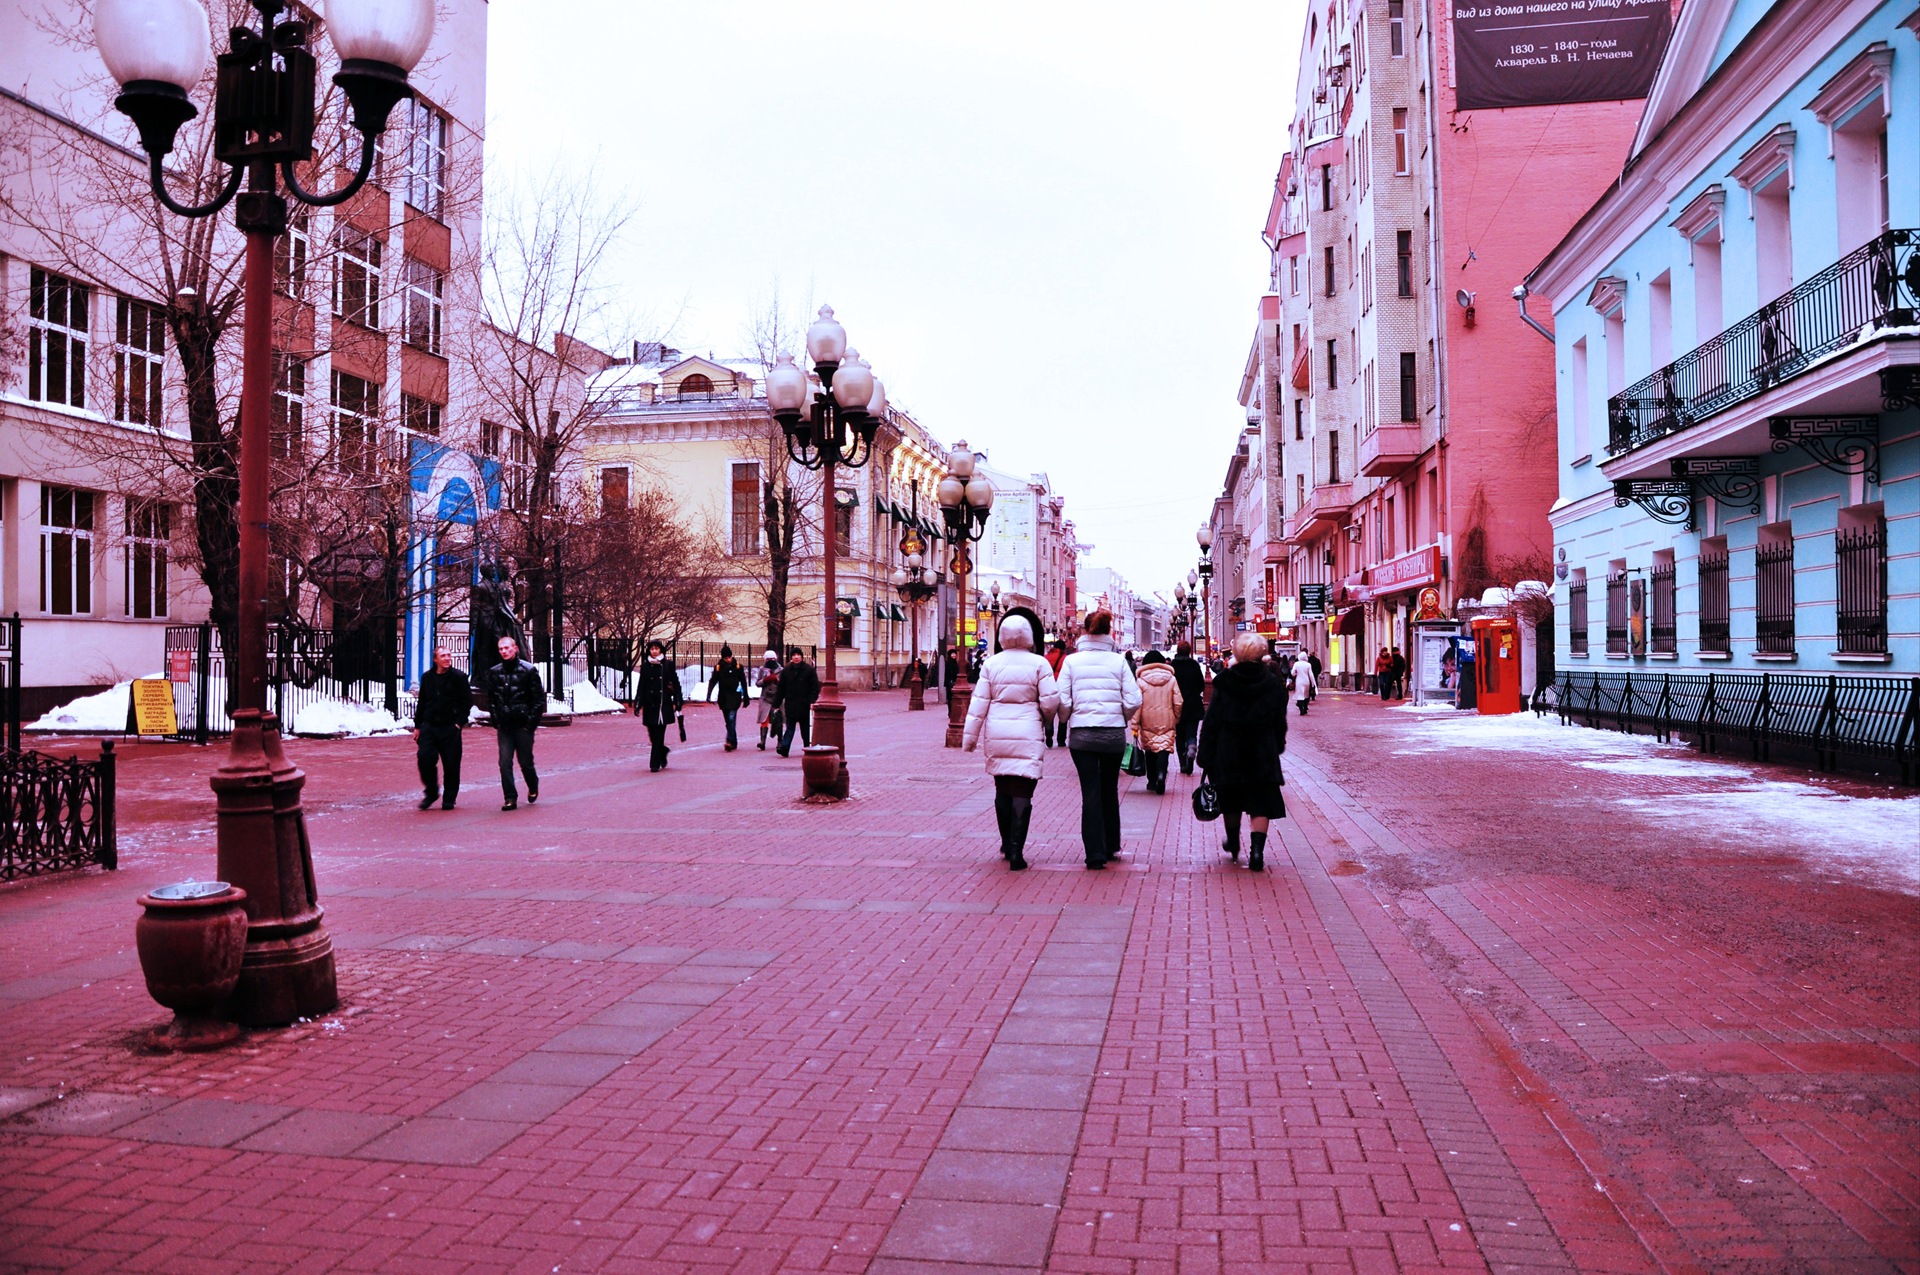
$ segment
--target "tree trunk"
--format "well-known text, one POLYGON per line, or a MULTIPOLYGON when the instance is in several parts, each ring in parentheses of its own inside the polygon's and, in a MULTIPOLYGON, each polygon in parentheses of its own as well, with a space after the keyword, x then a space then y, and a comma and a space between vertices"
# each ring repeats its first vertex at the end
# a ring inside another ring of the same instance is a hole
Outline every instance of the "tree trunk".
POLYGON ((763 518, 769 556, 768 621, 768 646, 784 657, 788 607, 788 591, 793 553, 793 543, 797 522, 794 496, 791 490, 768 484, 766 491, 763 518))
POLYGON ((216 327, 196 315, 174 318, 174 335, 181 358, 194 469, 193 491, 195 535, 200 556, 199 573, 209 594, 209 618, 221 634, 222 648, 230 657, 236 648, 238 611, 238 479, 236 450, 220 414, 216 382, 216 327))

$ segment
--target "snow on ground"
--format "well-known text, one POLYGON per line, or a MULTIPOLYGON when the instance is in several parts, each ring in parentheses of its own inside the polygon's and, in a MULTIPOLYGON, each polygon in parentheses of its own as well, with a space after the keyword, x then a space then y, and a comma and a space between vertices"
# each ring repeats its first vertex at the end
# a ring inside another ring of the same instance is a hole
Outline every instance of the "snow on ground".
POLYGON ((379 706, 323 698, 296 709, 289 729, 291 734, 304 736, 363 737, 406 733, 409 727, 379 706))
POLYGON ((624 711, 621 704, 603 694, 589 682, 581 681, 568 688, 567 695, 571 704, 571 711, 576 714, 587 714, 624 711))
POLYGON ((1692 791, 1661 791, 1656 797, 1608 799, 1647 819, 1683 825, 1691 832, 1708 832, 1746 846, 1760 839, 1799 846, 1812 864, 1920 895, 1920 794, 1868 797, 1832 791, 1812 783, 1778 777, 1792 772, 1787 768, 1706 756, 1684 743, 1663 743, 1652 737, 1570 725, 1528 713, 1489 716, 1459 711, 1444 717, 1423 715, 1405 721, 1410 736, 1394 755, 1438 754, 1473 749, 1516 751, 1561 759, 1579 768, 1653 779, 1690 780, 1701 786, 1692 791))
MULTIPOLYGON (((27 730, 79 732, 118 733, 125 729, 129 712, 131 680, 107 688, 97 693, 83 697, 51 711, 37 720, 26 725, 27 730)), ((158 679, 163 675, 157 672, 147 676, 158 679)))

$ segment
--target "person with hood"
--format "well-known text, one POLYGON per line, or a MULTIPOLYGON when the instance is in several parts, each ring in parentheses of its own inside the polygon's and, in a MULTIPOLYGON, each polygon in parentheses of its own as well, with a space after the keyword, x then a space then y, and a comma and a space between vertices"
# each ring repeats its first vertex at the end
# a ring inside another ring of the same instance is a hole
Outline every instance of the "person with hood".
POLYGON ((1089 613, 1075 651, 1064 659, 1059 685, 1060 714, 1065 718, 1069 749, 1080 783, 1082 800, 1081 831, 1087 869, 1100 869, 1121 856, 1118 785, 1128 726, 1140 706, 1140 690, 1111 636, 1113 615, 1103 609, 1089 613))
POLYGON ((1389 698, 1392 690, 1392 660, 1387 647, 1382 645, 1374 663, 1374 689, 1379 699, 1383 702, 1389 698))
POLYGON ((1161 795, 1165 793, 1171 756, 1176 746, 1184 702, 1176 673, 1160 651, 1153 648, 1142 659, 1136 679, 1142 701, 1135 723, 1140 745, 1146 754, 1146 785, 1149 792, 1161 795))
POLYGON ((657 639, 648 642, 637 688, 633 711, 645 723, 651 743, 649 771, 654 774, 666 767, 670 750, 666 742, 666 730, 675 720, 683 705, 683 697, 677 671, 665 655, 664 645, 657 639))
POLYGON ((533 754, 534 734, 546 710, 547 698, 537 667, 519 657, 517 641, 511 637, 501 637, 496 644, 500 662, 490 667, 483 678, 489 721, 496 731, 505 812, 517 809, 518 799, 513 770, 516 757, 527 786, 529 805, 538 802, 539 782, 533 754))
POLYGON ((730 645, 722 645, 718 664, 709 678, 706 699, 711 703, 717 692, 719 705, 726 728, 724 751, 737 751, 737 715, 741 706, 749 697, 747 675, 736 659, 730 645))
POLYGON ((1058 685, 1046 660, 1033 651, 1033 625, 1025 616, 1013 615, 1002 621, 998 633, 1000 650, 983 664, 981 682, 974 688, 963 731, 963 747, 970 752, 985 744, 987 772, 993 777, 1002 856, 1014 872, 1028 868, 1024 853, 1035 788, 1043 772, 1045 727, 1059 711, 1058 685))
MULTIPOLYGON (((1056 639, 1049 643, 1044 657, 1057 682, 1060 670, 1066 655, 1066 645, 1064 641, 1056 639)), ((1046 724, 1046 747, 1051 748, 1061 746, 1064 742, 1064 719, 1058 720, 1049 715, 1046 724)))
POLYGON ((1176 736, 1177 749, 1181 774, 1192 775, 1194 766, 1194 751, 1201 721, 1205 711, 1206 675, 1199 662, 1193 657, 1191 643, 1183 640, 1178 644, 1171 664, 1177 683, 1181 700, 1181 711, 1176 736))
POLYGON ((777 651, 768 648, 763 654, 763 662, 758 672, 755 687, 758 692, 757 722, 759 733, 758 750, 765 751, 770 730, 777 741, 781 725, 779 710, 781 669, 777 651))
POLYGON ((1313 698, 1317 680, 1308 656, 1297 654, 1290 671, 1290 689, 1301 716, 1306 715, 1309 703, 1313 698))
POLYGON ((797 728, 801 736, 803 748, 811 746, 810 709, 820 693, 820 681, 814 666, 806 661, 800 647, 789 647, 787 664, 781 674, 780 695, 784 722, 777 750, 781 757, 789 757, 793 734, 797 728))
POLYGON ((1285 815, 1280 757, 1285 752, 1287 684, 1264 661, 1266 640, 1256 633, 1244 633, 1234 640, 1235 663, 1215 681, 1212 703, 1203 722, 1199 743, 1198 763, 1215 790, 1227 834, 1222 848, 1237 862, 1239 857, 1241 817, 1251 818, 1251 836, 1247 865, 1251 871, 1264 871, 1264 856, 1269 820, 1285 815))

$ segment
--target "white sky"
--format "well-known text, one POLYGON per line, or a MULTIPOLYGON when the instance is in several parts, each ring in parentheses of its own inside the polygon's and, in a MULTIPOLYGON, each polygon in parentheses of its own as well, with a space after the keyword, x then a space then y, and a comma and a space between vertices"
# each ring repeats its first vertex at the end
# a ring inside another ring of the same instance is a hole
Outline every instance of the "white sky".
POLYGON ((633 4, 574 0, 491 0, 489 39, 489 162, 499 168, 557 159, 639 203, 620 272, 635 307, 678 319, 670 339, 685 350, 741 351, 749 312, 774 290, 831 304, 896 401, 947 443, 964 437, 1002 470, 1047 472, 1098 564, 1117 568, 1138 593, 1168 592, 1197 556, 1193 533, 1217 494, 1242 415, 1235 398, 1267 272, 1260 232, 1284 142, 1304 8, 1300 1, 1155 5, 1050 0, 811 5, 752 0, 633 4))

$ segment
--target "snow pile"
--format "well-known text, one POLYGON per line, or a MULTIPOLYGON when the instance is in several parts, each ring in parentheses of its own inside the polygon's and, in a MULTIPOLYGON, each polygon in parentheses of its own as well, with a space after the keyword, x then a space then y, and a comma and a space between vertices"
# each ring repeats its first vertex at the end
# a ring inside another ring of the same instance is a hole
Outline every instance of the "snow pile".
POLYGON ((581 681, 568 688, 567 693, 573 713, 577 715, 624 711, 619 702, 604 695, 589 682, 581 681))
MULTIPOLYGON (((27 725, 25 729, 43 731, 117 733, 124 731, 127 723, 131 696, 131 681, 125 681, 55 709, 27 725)), ((147 676, 156 680, 162 676, 156 672, 147 676)))
POLYGON ((320 699, 295 710, 288 732, 295 735, 357 738, 407 733, 408 727, 386 711, 384 707, 332 699, 320 699))
POLYGON ((1389 706, 1388 711, 1415 713, 1453 713, 1459 711, 1453 703, 1448 701, 1439 701, 1420 703, 1409 700, 1389 706))

